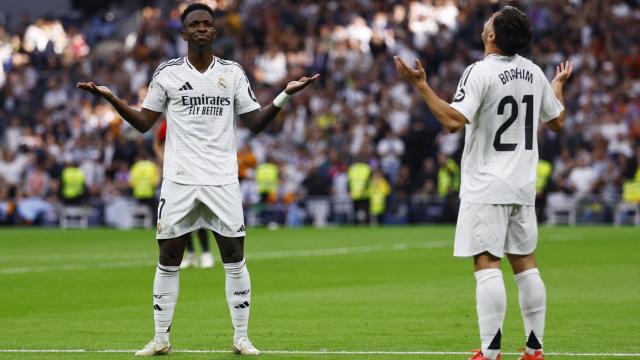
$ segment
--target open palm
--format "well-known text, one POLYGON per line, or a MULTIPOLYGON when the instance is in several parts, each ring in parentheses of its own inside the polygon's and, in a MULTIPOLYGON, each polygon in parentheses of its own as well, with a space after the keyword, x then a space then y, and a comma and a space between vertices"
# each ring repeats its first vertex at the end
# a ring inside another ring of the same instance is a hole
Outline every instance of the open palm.
POLYGON ((97 85, 93 82, 78 82, 75 86, 79 88, 89 92, 97 96, 100 96, 106 98, 113 95, 112 91, 107 87, 105 86, 101 86, 97 85))
POLYGON ((395 56, 394 59, 395 65, 398 71, 403 78, 414 86, 426 81, 426 73, 420 61, 417 58, 415 61, 416 68, 415 69, 408 66, 399 56, 395 56))
POLYGON ((288 83, 285 89, 286 94, 290 95, 295 94, 295 93, 300 91, 319 78, 320 76, 321 75, 317 74, 311 77, 303 77, 298 80, 295 80, 288 83))
POLYGON ((556 67, 556 74, 552 82, 563 84, 570 76, 572 72, 573 64, 569 61, 565 61, 567 62, 562 63, 556 67))

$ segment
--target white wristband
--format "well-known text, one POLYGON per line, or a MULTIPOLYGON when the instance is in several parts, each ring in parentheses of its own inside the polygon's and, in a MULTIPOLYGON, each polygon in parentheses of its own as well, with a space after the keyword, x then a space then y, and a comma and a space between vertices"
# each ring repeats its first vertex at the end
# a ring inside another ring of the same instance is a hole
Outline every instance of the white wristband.
POLYGON ((273 101, 273 105, 281 109, 287 102, 290 96, 284 91, 282 91, 273 101))

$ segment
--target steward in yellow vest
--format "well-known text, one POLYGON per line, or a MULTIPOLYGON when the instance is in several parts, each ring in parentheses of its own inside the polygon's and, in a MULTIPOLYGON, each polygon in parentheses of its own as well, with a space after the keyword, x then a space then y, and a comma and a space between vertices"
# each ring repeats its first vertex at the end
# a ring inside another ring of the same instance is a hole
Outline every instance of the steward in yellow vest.
POLYGON ((64 168, 61 177, 61 193, 63 202, 69 204, 79 204, 84 198, 86 188, 85 187, 85 174, 83 170, 75 165, 71 164, 64 168))
POLYGON ((386 199, 389 194, 391 189, 389 184, 380 170, 375 170, 371 181, 370 192, 370 212, 377 224, 383 224, 385 209, 386 211, 386 199))
POLYGON ((355 217, 356 224, 369 224, 370 191, 371 167, 367 164, 363 162, 357 162, 349 167, 347 174, 348 178, 349 190, 350 195, 353 202, 355 217))

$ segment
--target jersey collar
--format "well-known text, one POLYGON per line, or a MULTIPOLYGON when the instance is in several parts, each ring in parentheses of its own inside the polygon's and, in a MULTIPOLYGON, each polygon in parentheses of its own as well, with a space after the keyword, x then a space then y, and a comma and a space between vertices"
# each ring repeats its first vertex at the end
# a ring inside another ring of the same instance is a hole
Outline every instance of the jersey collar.
POLYGON ((519 55, 517 54, 512 55, 514 56, 509 56, 497 54, 496 53, 492 53, 488 55, 482 60, 487 60, 491 58, 499 58, 497 59, 504 58, 514 58, 519 55))
POLYGON ((202 73, 196 69, 194 65, 192 65, 188 59, 188 56, 185 56, 185 61, 188 67, 197 73, 201 74, 205 74, 206 73, 213 68, 216 63, 217 59, 218 58, 214 55, 212 59, 211 63, 208 67, 206 71, 202 73))

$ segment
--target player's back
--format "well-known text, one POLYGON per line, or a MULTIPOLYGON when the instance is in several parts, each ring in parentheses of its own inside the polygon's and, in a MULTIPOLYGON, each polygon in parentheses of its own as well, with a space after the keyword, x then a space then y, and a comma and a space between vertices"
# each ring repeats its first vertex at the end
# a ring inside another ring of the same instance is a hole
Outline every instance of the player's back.
POLYGON ((518 55, 510 56, 500 56, 494 54, 468 67, 460 82, 457 93, 452 106, 464 114, 469 121, 466 127, 466 141, 462 161, 462 177, 461 198, 469 202, 495 204, 518 204, 533 205, 535 201, 535 187, 538 156, 537 132, 539 121, 548 121, 558 116, 562 110, 562 105, 555 97, 548 81, 539 67, 529 60, 518 55))

